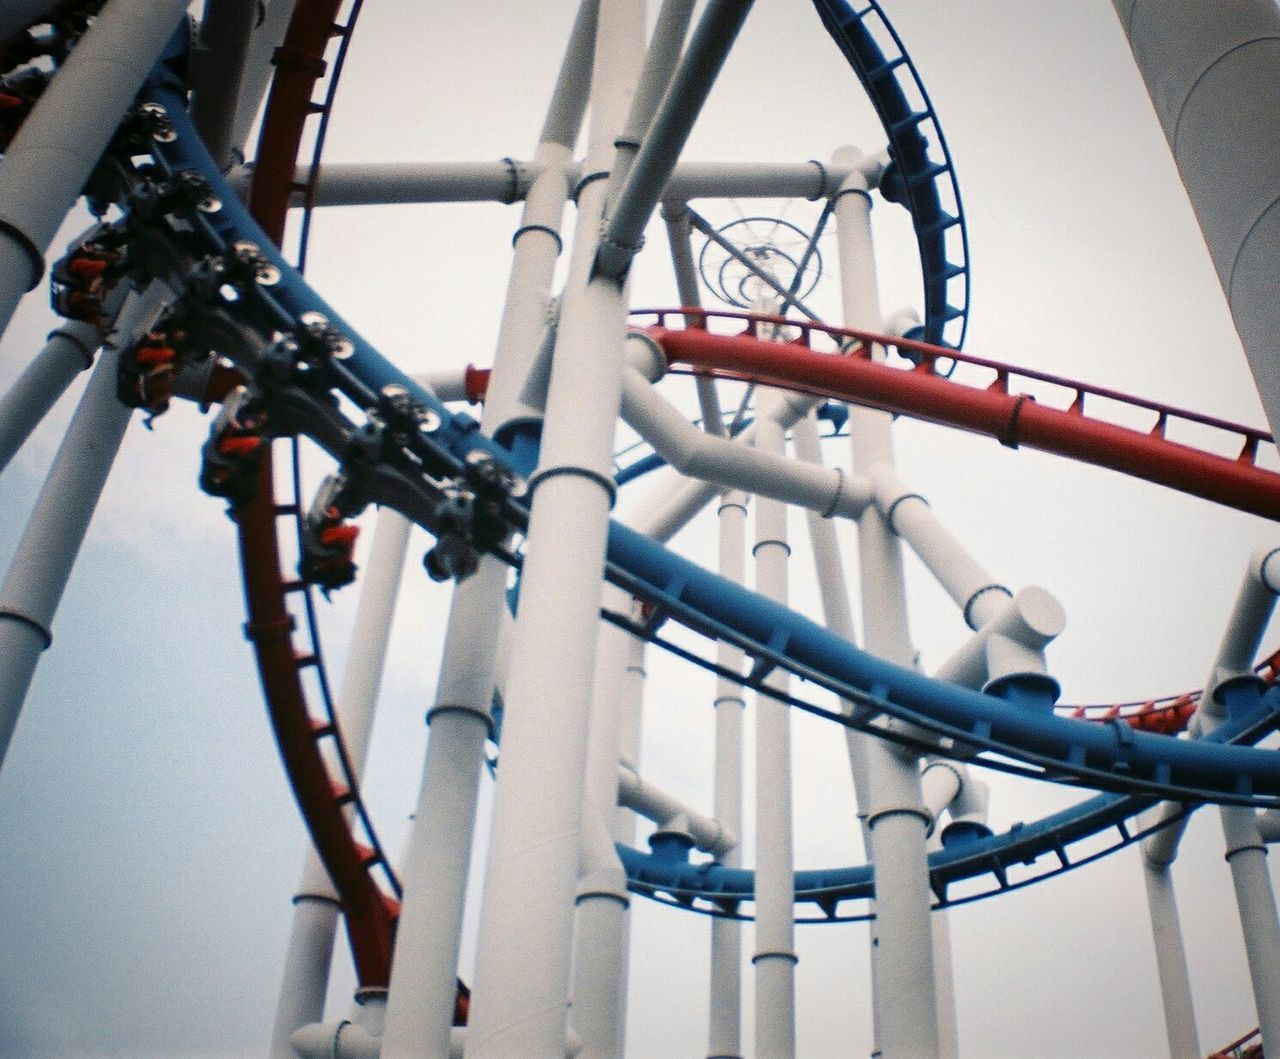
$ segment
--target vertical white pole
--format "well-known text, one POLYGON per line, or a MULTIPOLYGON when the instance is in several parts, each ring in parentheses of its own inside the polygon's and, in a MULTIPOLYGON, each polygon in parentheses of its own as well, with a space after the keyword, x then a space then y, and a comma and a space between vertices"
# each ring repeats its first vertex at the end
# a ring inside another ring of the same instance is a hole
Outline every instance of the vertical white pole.
POLYGON ((141 295, 131 296, 119 318, 116 330, 95 367, 52 465, 0 594, 0 765, 4 759, 40 655, 52 643, 52 622, 100 495, 119 448, 132 411, 120 402, 116 393, 117 350, 145 327, 170 291, 158 283, 141 295))
POLYGON ((0 400, 0 470, 6 467, 22 445, 78 374, 91 365, 101 341, 96 328, 84 322, 69 321, 50 334, 47 343, 23 371, 9 391, 0 400))
MULTIPOLYGON (((790 707, 761 693, 756 696, 757 725, 755 923, 755 1034, 757 1055, 772 1057, 795 1055, 795 954, 790 723, 790 707)), ((788 569, 787 512, 785 503, 764 497, 756 497, 755 589, 765 597, 784 603, 788 600, 788 569)), ((755 439, 757 450, 781 456, 785 451, 785 434, 771 407, 779 399, 773 390, 762 392, 755 439)), ((766 679, 769 686, 786 693, 790 687, 789 673, 778 669, 766 679)))
MULTIPOLYGON (((876 917, 872 925, 873 1006, 878 1054, 889 1058, 937 1056, 939 1050, 936 988, 934 980, 925 834, 929 817, 921 802, 919 771, 914 757, 880 740, 866 746, 870 803, 862 808, 870 838, 870 856, 875 872, 876 917)), ((869 651, 900 665, 911 666, 914 657, 907 624, 901 544, 877 509, 870 505, 859 520, 859 549, 865 646, 869 651)), ((846 148, 836 154, 835 164, 848 164, 853 171, 839 192, 834 210, 847 325, 877 331, 880 317, 870 223, 870 195, 857 152, 846 148)), ((854 468, 867 475, 877 464, 893 465, 890 414, 854 406, 849 413, 854 468)))
MULTIPOLYGON (((741 1055, 741 924, 734 919, 712 918, 711 925, 709 1059, 735 1059, 741 1055)), ((714 814, 735 835, 741 836, 743 791, 742 759, 744 699, 742 686, 724 676, 717 680, 714 814)), ((719 532, 719 573, 728 580, 741 585, 745 576, 745 526, 747 514, 747 495, 741 491, 725 492, 718 510, 719 532)), ((742 651, 722 642, 717 646, 717 663, 723 668, 740 674, 743 664, 742 651)), ((720 859, 727 867, 741 866, 741 843, 720 859)))
POLYGON ((1226 847, 1226 857, 1231 871, 1264 1050, 1280 1040, 1280 927, 1272 885, 1266 862, 1267 851, 1259 833, 1256 812, 1247 806, 1221 806, 1221 818, 1226 847))
POLYGON ((1144 847, 1142 862, 1167 1034, 1171 1059, 1195 1059, 1201 1055, 1192 999, 1192 994, 1170 863, 1154 860, 1144 847))
MULTIPOLYGON (((358 776, 363 770, 370 740, 374 711, 383 673, 391 626, 409 539, 410 523, 404 516, 388 507, 377 513, 369 560, 364 574, 342 686, 335 705, 348 756, 358 776)), ((294 905, 293 923, 272 1035, 271 1055, 276 1059, 293 1059, 290 1037, 298 1028, 322 1020, 340 904, 333 886, 313 847, 307 853, 294 905)))
MULTIPOLYGON (((382 1053, 386 1058, 449 1055, 467 875, 469 871, 484 742, 488 732, 496 661, 492 647, 497 642, 506 600, 507 570, 499 560, 484 556, 476 573, 457 588, 451 608, 435 707, 428 716, 430 734, 413 830, 402 871, 404 895, 389 993, 382 1053)), ((591 71, 589 56, 596 29, 597 0, 582 0, 534 159, 544 166, 529 191, 514 242, 515 252, 482 425, 489 436, 509 421, 536 414, 522 396, 538 346, 561 242, 559 232, 568 191, 564 169, 578 135, 591 71)))
MULTIPOLYGON (((612 451, 620 396, 625 315, 624 284, 605 276, 592 277, 606 182, 594 179, 580 190, 578 225, 553 362, 539 468, 535 475, 518 614, 512 649, 502 750, 482 908, 479 954, 467 1047, 467 1055, 547 1057, 564 1053, 586 741, 608 513, 612 502, 612 451)), ((591 137, 585 172, 590 176, 608 166, 634 83, 644 17, 635 4, 606 0, 601 5, 593 68, 591 137)))
MULTIPOLYGON (((600 628, 591 708, 583 808, 583 845, 576 908, 572 1026, 581 1039, 583 1058, 622 1055, 625 1043, 627 934, 629 901, 625 874, 612 841, 618 797, 617 771, 625 709, 623 697, 634 636, 615 626, 603 623, 600 628)), ((628 613, 633 603, 626 593, 613 586, 605 586, 603 604, 607 609, 628 613)))

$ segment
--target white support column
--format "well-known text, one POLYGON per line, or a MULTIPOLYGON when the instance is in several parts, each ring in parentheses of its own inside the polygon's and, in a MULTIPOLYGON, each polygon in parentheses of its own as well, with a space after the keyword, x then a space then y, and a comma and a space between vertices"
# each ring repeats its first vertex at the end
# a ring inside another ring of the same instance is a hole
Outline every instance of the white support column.
MULTIPOLYGON (((937 1002, 933 968, 925 837, 929 817, 921 802, 919 771, 914 757, 881 741, 869 742, 867 758, 870 804, 862 808, 870 837, 870 855, 875 875, 876 917, 872 924, 872 965, 877 1054, 892 1059, 936 1056, 939 1051, 937 1002)), ((907 624, 901 545, 878 510, 870 506, 859 520, 859 549, 865 646, 870 652, 903 666, 912 666, 914 656, 907 624)), ((834 207, 846 323, 852 327, 879 331, 880 314, 871 237, 869 182, 857 165, 860 159, 856 151, 845 149, 837 153, 833 163, 851 162, 855 168, 840 190, 834 207)), ((893 465, 891 418, 887 413, 854 407, 849 414, 854 469, 864 475, 880 464, 893 465)))
MULTIPOLYGON (((717 918, 711 919, 709 1040, 708 1051, 709 1059, 738 1059, 742 1054, 741 1027, 741 966, 742 926, 737 920, 717 918)), ((744 692, 742 686, 726 677, 718 677, 716 687, 716 722, 714 810, 716 818, 741 837, 742 833, 743 780, 742 767, 744 692)), ((733 490, 723 495, 718 511, 719 537, 719 573, 732 583, 742 584, 745 576, 745 526, 747 514, 747 495, 733 490)), ((717 665, 739 674, 743 667, 743 652, 721 641, 717 646, 717 665)), ((740 843, 720 859, 727 867, 740 867, 742 860, 740 843)))
POLYGON ((96 328, 84 322, 68 321, 50 334, 47 343, 23 371, 9 391, 0 400, 0 470, 4 469, 51 408, 80 373, 92 365, 95 353, 101 342, 96 328))
POLYGON ((51 625, 94 511, 129 422, 132 410, 120 403, 116 393, 117 351, 147 325, 170 291, 158 283, 141 295, 133 296, 121 314, 116 331, 98 361, 52 465, 0 593, 0 766, 4 759, 40 655, 52 642, 51 625))
MULTIPOLYGON (((377 512, 372 544, 355 616, 353 636, 336 708, 349 760, 359 779, 367 756, 375 707, 383 674, 392 621, 407 549, 411 524, 403 515, 387 507, 377 512)), ((293 923, 272 1035, 271 1055, 276 1059, 293 1059, 291 1036, 299 1028, 322 1019, 332 957, 335 929, 340 911, 337 893, 313 847, 307 853, 294 903, 293 923)))
POLYGON ((0 160, 0 333, 7 327, 20 297, 39 283, 44 271, 43 257, 58 228, 75 201, 145 79, 187 8, 186 0, 110 0, 52 80, 0 160))
MULTIPOLYGON (((755 885, 755 1035, 757 1056, 780 1057, 795 1054, 795 988, 794 885, 790 723, 790 707, 760 692, 756 697, 756 862, 755 885)), ((755 588, 761 595, 785 604, 788 598, 787 506, 779 500, 756 497, 755 588)), ((780 457, 785 449, 785 434, 779 422, 765 411, 757 429, 757 447, 763 452, 780 457)), ((774 670, 765 683, 783 693, 789 691, 790 679, 786 671, 774 670)), ((759 402, 766 407, 778 399, 774 391, 762 391, 759 402)))
POLYGON ((1196 1059, 1204 1054, 1200 1050, 1189 975, 1170 862, 1159 860, 1151 856, 1149 847, 1144 844, 1142 864, 1166 1029, 1171 1059, 1196 1059))
MULTIPOLYGON (((584 796, 582 806, 583 844, 576 907, 572 1025, 583 1043, 583 1056, 598 1059, 622 1055, 625 1047, 626 964, 629 899, 625 873, 613 844, 612 826, 619 797, 619 757, 625 704, 622 699, 634 637, 624 630, 606 623, 600 626, 591 708, 584 796)), ((608 610, 629 612, 633 603, 626 593, 612 586, 605 586, 603 604, 608 610)))
MULTIPOLYGON (((510 664, 502 749, 482 907, 480 945, 467 1049, 469 1055, 547 1057, 564 1053, 587 729, 608 515, 612 500, 612 452, 620 395, 626 308, 623 284, 606 276, 592 277, 606 183, 595 179, 581 189, 575 242, 552 366, 539 468, 535 475, 520 600, 510 664)), ((603 0, 596 39, 588 175, 608 167, 633 86, 643 30, 641 14, 630 2, 603 0)))
MULTIPOLYGON (((507 570, 499 560, 484 556, 476 573, 457 588, 451 608, 435 708, 429 713, 430 734, 414 826, 402 871, 404 894, 388 1001, 383 1056, 441 1056, 449 1050, 466 887, 475 825, 475 810, 497 662, 494 645, 500 642, 506 604, 507 570)), ((579 9, 535 156, 543 168, 529 190, 514 242, 514 256, 482 426, 489 436, 505 424, 537 413, 523 398, 544 323, 555 265, 561 248, 560 228, 568 191, 564 169, 580 126, 590 74, 588 56, 596 33, 596 0, 584 0, 579 9)))

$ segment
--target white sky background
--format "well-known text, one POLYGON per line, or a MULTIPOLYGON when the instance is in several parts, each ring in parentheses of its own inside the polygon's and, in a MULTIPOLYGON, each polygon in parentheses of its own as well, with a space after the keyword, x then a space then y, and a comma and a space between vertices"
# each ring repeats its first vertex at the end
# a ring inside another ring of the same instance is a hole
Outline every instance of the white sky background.
MULTIPOLYGON (((182 406, 147 431, 132 429, 72 582, 1 778, 0 1054, 235 1055, 260 1052, 268 1035, 304 839, 265 720, 246 643, 231 525, 194 484, 206 420, 182 406)), ((1259 426, 1264 421, 1212 268, 1109 1, 986 0, 928 5, 886 5, 929 89, 953 153, 968 218, 974 287, 968 350, 1259 426)), ((897 433, 901 474, 1001 581, 1046 586, 1065 604, 1069 628, 1048 654, 1067 701, 1126 701, 1200 686, 1249 553, 1279 535, 1260 521, 1102 471, 901 420, 897 433)), ((963 1055, 1158 1056, 1166 1049, 1137 854, 1126 853, 1026 891, 951 913, 963 1055)), ((335 161, 487 160, 531 154, 574 5, 471 3, 465 22, 442 5, 369 2, 353 46, 326 157, 335 161)), ((311 280, 372 342, 408 370, 491 360, 518 206, 339 209, 316 216, 311 280)), ((686 152, 688 159, 807 161, 847 143, 878 151, 884 139, 858 85, 808 3, 759 0, 686 152)), ((415 538, 366 790, 385 842, 400 847, 416 790, 448 596, 416 567, 426 539, 415 538)), ((1215 813, 1195 817, 1176 870, 1203 1047, 1219 1047, 1256 1024, 1215 813)), ((705 1055, 706 920, 636 900, 629 1043, 634 1056, 705 1055)), ((865 926, 806 927, 799 932, 800 1048, 803 1055, 867 1054, 870 1045, 865 926)), ((709 809, 711 803, 711 680, 654 657, 643 772, 709 809)), ((795 720, 798 865, 861 862, 840 733, 799 716, 795 720)), ((919 303, 915 244, 901 209, 879 202, 875 210, 883 310, 919 303)), ((74 398, 69 397, 0 483, 0 537, 11 550, 74 398)), ((912 630, 928 671, 965 635, 956 610, 910 559, 912 630)), ((992 803, 993 824, 1035 819, 1081 794, 1001 782, 992 803)), ((0 347, 0 383, 7 384, 52 324, 38 291, 0 347)), ((634 304, 675 304, 664 235, 656 225, 634 274, 634 304)), ((327 645, 338 677, 356 596, 351 588, 325 610, 327 645)), ((802 518, 796 519, 795 596, 813 607, 802 518)), ((813 305, 837 320, 834 243, 813 305)), ((712 523, 700 521, 676 543, 709 562, 712 523)), ((730 203, 695 204, 719 224, 739 215, 730 203)), ((337 1015, 350 995, 345 971, 332 990, 337 1015)), ((817 208, 791 204, 786 218, 804 224, 817 208)), ((827 461, 847 459, 847 442, 830 442, 827 461)))

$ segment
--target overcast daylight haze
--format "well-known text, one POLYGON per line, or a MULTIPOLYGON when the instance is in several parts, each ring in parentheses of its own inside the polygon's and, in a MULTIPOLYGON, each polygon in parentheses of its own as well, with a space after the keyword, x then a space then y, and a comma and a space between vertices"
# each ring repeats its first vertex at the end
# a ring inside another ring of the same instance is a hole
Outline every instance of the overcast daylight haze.
MULTIPOLYGON (((266 1053, 306 837, 272 737, 247 641, 233 524, 195 482, 210 415, 180 401, 149 430, 133 422, 66 593, 0 779, 0 1056, 246 1056, 266 1053)), ((1267 425, 1209 255, 1110 0, 884 0, 883 4, 920 72, 947 137, 967 216, 972 292, 966 351, 1250 425, 1267 425)), ((902 417, 894 425, 899 473, 958 538, 1006 585, 1047 587, 1064 605, 1068 627, 1046 654, 1065 703, 1127 702, 1201 687, 1251 552, 1280 538, 1272 523, 1128 477, 902 417)), ((1136 847, 1011 894, 949 911, 961 1056, 1130 1057, 1168 1054, 1139 857, 1136 847)), ((483 161, 531 156, 577 4, 570 0, 446 3, 368 0, 351 47, 326 148, 326 161, 483 161)), ((307 277, 375 347, 410 373, 492 360, 520 206, 465 204, 323 209, 314 214, 307 277)), ((806 162, 847 145, 881 151, 885 135, 858 82, 807 1, 757 0, 682 156, 687 160, 806 162)), ((403 850, 417 793, 450 593, 419 566, 430 538, 414 531, 363 791, 387 848, 403 850)), ((1193 816, 1175 870, 1202 1047, 1220 1048, 1257 1025, 1219 820, 1209 810, 1193 816)), ((634 897, 627 1054, 640 1058, 706 1055, 709 919, 634 897)), ((798 1054, 812 1058, 872 1052, 867 925, 853 923, 798 928, 798 1054)), ((650 648, 642 765, 643 775, 709 812, 712 792, 714 678, 650 648)), ((843 738, 830 723, 793 715, 797 867, 864 863, 843 738)), ((7 563, 80 390, 78 381, 0 479, 0 557, 7 563)), ((882 311, 921 305, 919 259, 907 213, 877 197, 873 213, 882 311)), ((907 602, 922 671, 934 671, 969 634, 957 610, 910 554, 907 602)), ((1091 792, 992 775, 991 824, 997 831, 1088 797, 1091 792)), ((6 388, 55 323, 43 287, 29 296, 0 346, 0 389, 6 388)), ((655 218, 632 274, 631 305, 678 305, 662 223, 655 218)), ((331 674, 343 673, 359 586, 339 591, 320 611, 331 674)), ((694 202, 715 225, 762 213, 811 228, 820 203, 694 202)), ((819 615, 803 512, 791 509, 793 605, 819 615)), ((827 271, 808 301, 826 320, 840 321, 835 237, 821 240, 827 271)), ((715 514, 707 511, 673 540, 676 550, 714 567, 715 514)), ((343 1017, 354 985, 344 938, 338 940, 328 1014, 343 1017)), ((472 883, 480 892, 493 779, 484 777, 472 883)), ((751 1055, 752 983, 749 927, 744 948, 744 1041, 751 1055)), ((473 975, 478 899, 468 904, 461 975, 473 975)), ((644 505, 644 481, 621 492, 618 518, 644 505)), ((824 442, 826 462, 849 465, 849 440, 824 442)), ((663 391, 696 415, 687 378, 663 391)), ((747 797, 746 864, 752 863, 752 800, 747 797)), ((55 247, 87 225, 77 212, 55 247)), ((844 524, 841 542, 854 555, 854 528, 844 524)))

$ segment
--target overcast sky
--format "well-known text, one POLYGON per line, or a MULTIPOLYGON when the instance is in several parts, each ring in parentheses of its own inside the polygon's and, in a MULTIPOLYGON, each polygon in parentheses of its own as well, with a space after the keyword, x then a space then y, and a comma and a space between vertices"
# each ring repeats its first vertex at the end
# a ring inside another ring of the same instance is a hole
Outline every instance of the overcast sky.
MULTIPOLYGON (((16 1055, 237 1055, 261 1052, 269 1033, 304 840, 264 715, 246 642, 231 524, 194 483, 207 420, 185 405, 128 438, 71 584, 0 780, 0 1053, 16 1055)), ((1259 426, 1264 421, 1213 271, 1109 0, 983 0, 927 4, 886 4, 924 77, 952 149, 968 218, 974 291, 968 350, 1259 426)), ((896 434, 901 474, 1001 581, 1049 588, 1065 605, 1069 628, 1048 654, 1068 702, 1109 702, 1200 687, 1250 552, 1280 535, 1262 521, 1062 460, 900 420, 896 434)), ((1157 1056, 1166 1048, 1137 854, 1129 852, 1026 891, 952 912, 962 1055, 1157 1056)), ((486 160, 530 154, 575 5, 471 3, 465 20, 444 4, 369 3, 352 50, 330 141, 330 160, 486 160)), ((315 220, 312 281, 383 351, 410 371, 491 359, 518 208, 468 205, 332 210, 315 220)), ((689 146, 688 159, 807 161, 847 143, 875 152, 884 139, 856 81, 806 2, 759 0, 689 146)), ((399 849, 415 797, 448 594, 423 582, 420 536, 411 555, 366 790, 385 842, 399 849)), ((1203 1047, 1219 1047, 1256 1025, 1216 814, 1195 817, 1176 870, 1203 1047)), ((633 1056, 697 1055, 705 1050, 707 921, 637 900, 629 1038, 633 1056)), ((799 933, 799 1045, 803 1055, 868 1054, 870 1038, 865 926, 804 927, 799 933)), ((655 657, 642 772, 703 808, 711 805, 711 682, 655 657)), ((800 716, 795 719, 798 865, 862 863, 841 734, 800 716)), ((71 394, 0 482, 0 543, 11 550, 75 398, 71 394)), ((919 270, 905 214, 883 202, 874 208, 883 310, 919 303, 919 270)), ((912 630, 926 671, 945 659, 965 634, 956 610, 911 561, 912 630)), ((991 807, 995 826, 1033 819, 1084 794, 1000 781, 991 807)), ((53 324, 38 290, 0 346, 0 384, 7 384, 53 324)), ((662 231, 654 227, 634 276, 634 304, 676 303, 662 231)), ((324 612, 333 673, 341 673, 356 590, 346 590, 324 612)), ((832 245, 829 272, 810 301, 834 321, 839 300, 832 245)), ((676 545, 708 562, 711 525, 697 522, 676 545)), ((805 548, 796 546, 795 598, 815 606, 805 548)), ((718 224, 761 209, 760 203, 701 203, 718 224)), ((331 1010, 343 1013, 351 988, 341 944, 331 1010)), ((802 203, 766 207, 804 226, 817 210, 802 203)), ((847 442, 827 442, 826 459, 847 461, 847 442)), ((750 968, 745 970, 746 1045, 750 1047, 750 968)))

